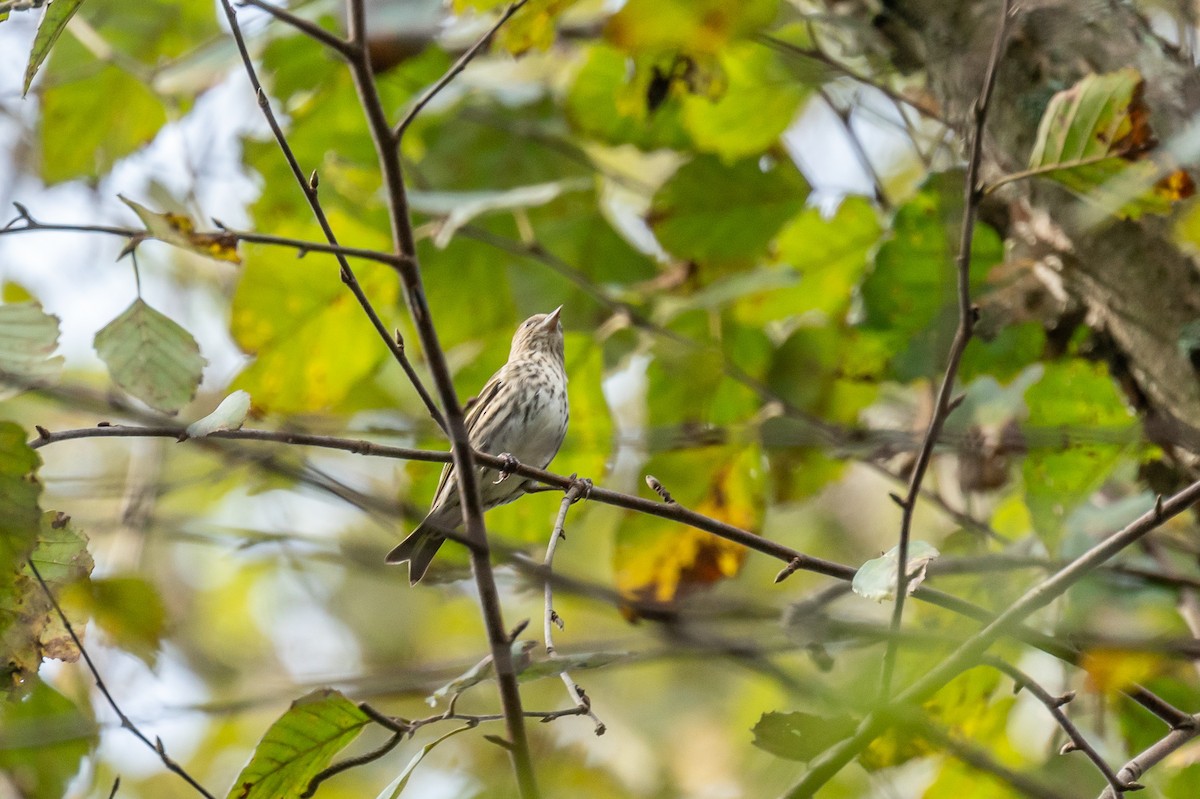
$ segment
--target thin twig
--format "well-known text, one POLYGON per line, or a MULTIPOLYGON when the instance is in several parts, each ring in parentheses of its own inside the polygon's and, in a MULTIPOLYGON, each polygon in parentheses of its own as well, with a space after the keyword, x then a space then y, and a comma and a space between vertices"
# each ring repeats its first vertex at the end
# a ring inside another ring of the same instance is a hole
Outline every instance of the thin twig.
POLYGON ((902 104, 915 110, 921 115, 944 125, 949 124, 937 112, 918 102, 904 96, 890 87, 856 71, 818 49, 807 49, 779 39, 769 34, 760 34, 754 37, 760 43, 779 51, 811 59, 829 68, 834 72, 878 91, 893 102, 902 104))
POLYGON ((817 91, 824 102, 837 118, 853 151, 864 172, 872 182, 875 200, 883 208, 887 210, 890 206, 882 180, 861 140, 853 128, 850 110, 839 107, 826 89, 822 88, 817 91))
MULTIPOLYGON (((328 242, 339 250, 333 253, 338 261, 343 281, 353 294, 374 327, 419 394, 431 416, 441 429, 446 430, 445 420, 409 361, 403 349, 383 323, 363 290, 346 258, 340 251, 340 246, 318 198, 316 172, 306 178, 277 120, 255 70, 234 10, 229 0, 221 0, 222 5, 258 103, 273 133, 274 137, 328 242)), ((404 261, 392 265, 399 269, 404 269, 404 261)), ((398 260, 408 253, 397 253, 398 260)))
MULTIPOLYGON (((791 572, 803 570, 828 576, 849 583, 857 572, 854 567, 807 555, 789 547, 696 512, 674 502, 666 503, 594 486, 588 492, 589 500, 678 522, 735 542, 786 563, 791 572)), ((206 438, 263 441, 338 450, 366 456, 443 463, 451 461, 450 453, 380 445, 369 441, 300 433, 243 428, 239 430, 213 432, 206 438)), ((160 437, 178 439, 184 431, 181 426, 137 427, 106 424, 102 426, 53 432, 39 427, 39 436, 29 442, 29 447, 36 449, 55 443, 78 439, 108 437, 160 437)), ((475 462, 495 468, 508 468, 515 474, 561 490, 569 490, 578 480, 476 451, 473 455, 475 462)), ((923 584, 912 595, 918 599, 989 625, 997 617, 984 608, 923 584)), ((1080 653, 1051 636, 1023 625, 1005 631, 1018 640, 1072 664, 1078 664, 1080 653)), ((1129 697, 1171 725, 1183 724, 1191 717, 1140 686, 1128 688, 1129 697)))
MULTIPOLYGON (((1200 735, 1200 714, 1192 715, 1190 726, 1183 726, 1172 730, 1163 737, 1126 763, 1117 773, 1118 779, 1126 783, 1137 781, 1152 767, 1200 735)), ((1098 799, 1118 799, 1119 795, 1114 793, 1111 785, 1105 788, 1098 799)))
POLYGON ((376 748, 360 755, 343 760, 327 767, 312 777, 306 788, 300 795, 300 799, 309 799, 314 796, 319 786, 325 781, 342 772, 371 763, 387 755, 405 738, 405 732, 394 732, 385 742, 376 748))
POLYGON ((464 416, 429 308, 416 255, 416 245, 397 140, 393 134, 376 83, 367 38, 364 0, 346 0, 348 39, 357 48, 349 66, 376 152, 387 202, 395 254, 406 259, 398 268, 405 299, 424 351, 445 415, 445 429, 449 437, 466 538, 473 543, 469 551, 482 616, 492 654, 508 737, 508 748, 521 799, 537 799, 539 795, 523 715, 520 691, 491 561, 476 471, 464 416))
MULTIPOLYGON (((395 267, 401 261, 393 254, 362 248, 348 247, 266 234, 231 229, 214 220, 219 232, 239 242, 256 243, 293 249, 302 257, 309 253, 323 253, 363 259, 381 263, 395 267)), ((149 239, 148 230, 116 226, 60 223, 46 223, 35 220, 24 206, 17 204, 18 215, 0 230, 0 236, 29 232, 64 232, 99 233, 123 237, 132 242, 149 239)))
MULTIPOLYGON (((894 707, 922 702, 960 672, 974 664, 995 641, 1015 628, 1029 616, 1047 605, 1101 565, 1200 500, 1200 481, 1197 481, 1145 513, 1125 527, 1096 544, 1048 579, 1033 587, 981 630, 967 639, 947 657, 895 697, 892 703, 866 717, 852 736, 835 745, 810 762, 809 770, 787 795, 793 799, 811 796, 888 726, 886 718, 894 707)), ((1193 724, 1193 717, 1186 716, 1179 723, 1193 724)))
MULTIPOLYGON (((553 527, 543 564, 547 573, 552 572, 553 560, 559 540, 565 539, 565 525, 567 513, 571 505, 587 494, 591 486, 589 481, 581 480, 569 488, 562 499, 557 517, 553 527)), ((553 640, 553 631, 556 626, 561 630, 564 622, 554 608, 553 597, 553 584, 548 578, 544 583, 544 633, 545 645, 548 656, 553 660, 558 657, 553 640)), ((575 706, 580 709, 594 721, 596 735, 603 735, 607 726, 592 712, 590 701, 565 669, 560 675, 575 706)))
POLYGON ((998 658, 986 657, 983 662, 1005 674, 1013 680, 1017 690, 1025 688, 1043 704, 1071 741, 1071 749, 1063 752, 1075 750, 1083 752, 1101 773, 1118 796, 1125 791, 1139 790, 1141 785, 1122 782, 1092 745, 1087 740, 1062 709, 1068 703, 1075 697, 1074 691, 1058 697, 1053 696, 1029 676, 1017 668, 998 658))
POLYGON ((279 5, 261 0, 236 0, 238 6, 252 6, 265 12, 282 22, 294 28, 304 35, 330 48, 347 60, 354 57, 355 49, 352 44, 330 32, 314 22, 298 16, 279 5))
MULTIPOLYGON (((111 694, 95 665, 50 588, 31 559, 26 562, 50 602, 56 614, 79 652, 93 678, 97 688, 120 721, 122 727, 128 730, 147 747, 154 751, 166 768, 181 777, 195 790, 207 799, 216 799, 180 765, 168 755, 160 738, 153 742, 137 727, 121 709, 111 694)), ((113 789, 115 794, 116 783, 113 789)))
MULTIPOLYGON (((939 388, 926 432, 911 473, 908 492, 901 504, 902 514, 897 555, 898 568, 892 622, 893 631, 898 631, 902 621, 909 579, 908 556, 913 516, 923 480, 932 457, 934 447, 946 419, 951 411, 951 397, 958 368, 967 345, 973 334, 978 312, 972 304, 970 293, 970 275, 972 244, 979 201, 979 172, 982 160, 983 137, 987 114, 1006 37, 1013 15, 1013 0, 1005 0, 980 93, 974 105, 974 115, 964 189, 964 208, 956 266, 959 320, 948 358, 948 362, 939 388)), ((885 701, 890 694, 897 652, 897 645, 894 638, 888 642, 884 657, 881 679, 881 696, 885 701)))
POLYGON ((456 77, 463 71, 466 67, 487 45, 502 26, 525 4, 528 0, 517 0, 508 6, 494 25, 462 55, 456 61, 436 83, 422 95, 392 130, 391 135, 396 145, 400 143, 408 127, 433 98, 438 94, 456 77))

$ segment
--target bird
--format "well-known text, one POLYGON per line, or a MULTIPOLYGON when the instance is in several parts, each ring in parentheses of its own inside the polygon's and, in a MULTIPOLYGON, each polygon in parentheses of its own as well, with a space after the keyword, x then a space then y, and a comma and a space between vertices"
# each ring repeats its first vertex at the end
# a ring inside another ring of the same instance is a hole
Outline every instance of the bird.
MULTIPOLYGON (((560 306, 548 314, 537 314, 525 320, 515 332, 507 362, 489 379, 474 401, 468 403, 465 424, 470 446, 476 451, 506 457, 537 468, 546 468, 559 451, 567 429, 569 413, 560 306)), ((442 470, 430 511, 416 529, 385 557, 388 564, 408 562, 410 585, 420 581, 447 535, 461 529, 463 522, 454 464, 449 462, 442 470)), ((525 481, 512 479, 505 473, 483 466, 477 468, 483 511, 516 500, 525 490, 525 481)))

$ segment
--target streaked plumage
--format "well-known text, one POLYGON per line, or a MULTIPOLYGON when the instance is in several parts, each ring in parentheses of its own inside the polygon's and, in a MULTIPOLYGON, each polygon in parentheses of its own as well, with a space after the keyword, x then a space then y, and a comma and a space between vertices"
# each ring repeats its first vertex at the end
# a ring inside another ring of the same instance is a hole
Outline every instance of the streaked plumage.
MULTIPOLYGON (((550 313, 531 316, 516 330, 507 363, 488 381, 468 410, 465 422, 472 449, 494 455, 509 454, 521 463, 545 469, 557 453, 567 430, 568 410, 562 327, 559 318, 561 307, 550 313)), ((386 556, 387 563, 409 562, 410 582, 414 584, 421 579, 445 538, 441 531, 458 531, 462 525, 462 514, 453 464, 444 466, 429 514, 420 525, 386 556)), ((498 471, 480 467, 477 474, 484 511, 512 501, 523 493, 524 481, 513 476, 497 483, 498 471)))

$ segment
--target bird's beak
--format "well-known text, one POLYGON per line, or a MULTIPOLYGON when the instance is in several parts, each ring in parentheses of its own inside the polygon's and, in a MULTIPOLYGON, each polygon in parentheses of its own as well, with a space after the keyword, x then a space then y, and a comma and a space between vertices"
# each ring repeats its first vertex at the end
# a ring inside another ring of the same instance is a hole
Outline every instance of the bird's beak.
POLYGON ((540 326, 542 330, 548 332, 554 329, 559 322, 560 314, 563 306, 560 306, 551 312, 543 321, 540 326))

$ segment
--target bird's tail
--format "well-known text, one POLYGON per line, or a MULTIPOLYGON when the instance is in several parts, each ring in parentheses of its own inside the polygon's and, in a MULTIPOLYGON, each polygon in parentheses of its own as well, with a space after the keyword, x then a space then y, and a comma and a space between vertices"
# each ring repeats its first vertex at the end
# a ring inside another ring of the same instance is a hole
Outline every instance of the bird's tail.
POLYGON ((415 585, 425 574, 431 562, 445 539, 427 527, 428 523, 424 522, 406 538, 386 555, 385 561, 390 564, 409 561, 409 570, 410 584, 415 585))

